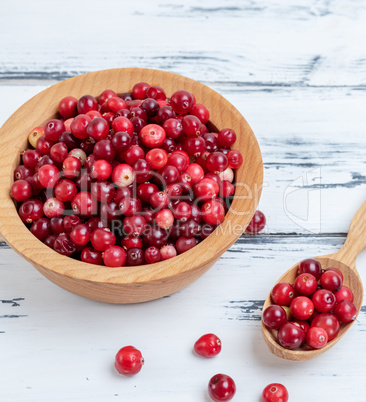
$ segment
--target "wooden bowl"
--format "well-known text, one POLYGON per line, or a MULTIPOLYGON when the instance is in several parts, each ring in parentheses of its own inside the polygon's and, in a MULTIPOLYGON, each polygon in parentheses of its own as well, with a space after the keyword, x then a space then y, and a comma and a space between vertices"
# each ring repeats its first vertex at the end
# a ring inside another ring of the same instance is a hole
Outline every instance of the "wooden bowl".
POLYGON ((1 151, 0 172, 0 232, 11 247, 28 261, 47 278, 64 289, 89 299, 112 303, 134 303, 157 299, 177 291, 194 281, 210 268, 216 261, 240 236, 250 221, 256 209, 261 191, 263 176, 263 170, 261 154, 256 138, 243 116, 224 98, 216 92, 204 85, 191 79, 172 73, 149 69, 126 68, 98 71, 78 76, 59 83, 43 91, 24 104, 7 120, 0 130, 0 147, 1 151), (20 163, 20 152, 27 148, 27 138, 33 128, 44 124, 49 120, 57 116, 58 104, 63 97, 70 95, 78 98, 86 93, 97 97, 104 89, 112 89, 119 93, 131 91, 134 84, 142 81, 162 86, 169 97, 177 90, 184 89, 193 92, 198 103, 203 103, 210 111, 212 124, 219 129, 230 128, 235 130, 238 138, 234 147, 244 155, 244 163, 236 172, 237 187, 234 200, 222 224, 206 239, 192 249, 172 259, 153 264, 133 267, 110 268, 89 264, 60 255, 42 243, 28 230, 19 217, 14 203, 9 194, 13 179, 13 171, 20 163))

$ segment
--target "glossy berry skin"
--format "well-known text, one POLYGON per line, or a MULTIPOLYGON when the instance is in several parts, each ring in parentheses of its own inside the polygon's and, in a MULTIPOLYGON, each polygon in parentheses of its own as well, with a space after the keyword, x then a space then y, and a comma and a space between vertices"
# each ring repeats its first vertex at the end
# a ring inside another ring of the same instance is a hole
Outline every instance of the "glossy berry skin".
POLYGON ((65 233, 61 233, 55 239, 53 247, 56 252, 65 256, 70 256, 76 252, 77 248, 75 244, 70 240, 69 235, 65 233))
POLYGON ((69 151, 68 152, 68 148, 65 143, 59 142, 58 142, 51 147, 50 152, 50 157, 57 163, 62 163, 64 160, 68 155, 69 151))
POLYGON ((44 218, 40 218, 34 222, 33 223, 30 229, 31 233, 35 236, 40 240, 43 241, 50 235, 51 235, 51 227, 50 220, 46 218, 42 217, 44 218))
POLYGON ((71 122, 70 129, 73 135, 77 138, 81 140, 86 139, 90 136, 87 132, 87 128, 91 120, 91 119, 88 115, 84 114, 79 114, 79 115, 75 117, 73 121, 71 122))
POLYGON ((108 202, 112 201, 116 193, 114 185, 108 181, 104 180, 99 180, 91 184, 91 193, 92 197, 101 202, 108 202))
POLYGON ((336 302, 338 303, 344 300, 346 300, 350 302, 353 302, 354 298, 353 292, 346 286, 342 286, 340 290, 336 292, 334 292, 334 294, 336 298, 336 302))
POLYGON ((131 135, 126 132, 117 132, 112 138, 111 142, 114 149, 119 152, 128 150, 131 144, 131 135))
POLYGON ((161 255, 161 259, 162 261, 165 260, 175 257, 177 254, 176 248, 172 245, 164 245, 160 250, 161 255))
POLYGON ((132 266, 136 266, 144 264, 145 260, 144 259, 144 252, 143 250, 139 248, 134 247, 127 250, 127 257, 126 262, 127 260, 127 265, 132 266))
POLYGON ((204 171, 202 167, 196 163, 191 163, 187 168, 185 172, 191 177, 192 184, 196 184, 197 183, 204 178, 204 171))
POLYGON ((238 151, 234 150, 230 150, 227 154, 228 160, 228 164, 230 168, 234 169, 238 169, 243 163, 243 158, 242 154, 238 151))
POLYGON ((290 310, 293 317, 300 320, 306 320, 310 318, 314 311, 314 305, 312 301, 312 300, 307 297, 303 296, 299 296, 292 300, 292 301, 290 305, 290 310))
POLYGON ((88 243, 90 238, 91 230, 89 226, 85 224, 78 224, 70 233, 70 240, 75 244, 79 246, 83 246, 87 244, 88 243))
POLYGON ((152 168, 157 170, 162 168, 167 165, 168 159, 168 155, 166 151, 162 149, 158 148, 154 148, 149 151, 146 155, 146 161, 150 163, 151 168, 152 168))
POLYGON ((285 386, 281 384, 277 383, 273 383, 268 385, 264 388, 264 389, 262 393, 262 401, 260 402, 288 402, 289 398, 289 395, 287 390, 285 386))
POLYGON ((157 86, 150 86, 146 91, 146 96, 147 98, 151 98, 157 100, 164 100, 166 99, 166 95, 164 91, 161 87, 157 86))
POLYGON ((81 161, 77 158, 73 156, 68 156, 63 162, 62 166, 63 174, 66 178, 70 179, 74 179, 80 175, 81 168, 82 166, 81 161))
POLYGON ((127 255, 125 250, 121 247, 115 245, 111 246, 110 246, 104 251, 103 256, 103 261, 106 266, 111 267, 120 267, 124 266, 126 261, 127 255))
POLYGON ((306 332, 306 341, 307 345, 314 349, 318 349, 322 348, 326 345, 328 341, 328 337, 327 333, 324 328, 313 326, 306 332))
POLYGON ((340 328, 340 324, 337 318, 334 314, 326 313, 322 313, 318 315, 312 320, 311 326, 324 328, 323 329, 327 332, 328 338, 328 342, 336 338, 339 332, 340 328))
POLYGON ((206 124, 209 120, 210 115, 208 110, 204 105, 195 103, 193 106, 191 112, 191 114, 197 117, 198 117, 202 124, 206 124))
POLYGON ((223 374, 215 374, 210 380, 208 386, 208 393, 211 399, 216 402, 221 402, 230 401, 234 396, 236 392, 236 386, 234 380, 230 376, 223 374))
POLYGON ((107 161, 102 159, 98 159, 100 160, 95 161, 91 169, 91 175, 95 178, 99 180, 105 180, 109 178, 111 176, 112 172, 112 165, 107 161))
POLYGON ((166 136, 165 130, 161 126, 154 124, 149 124, 142 128, 139 134, 139 138, 146 147, 151 148, 157 148, 161 146, 165 140, 166 136))
POLYGON ((262 320, 265 326, 270 329, 279 329, 283 324, 287 322, 287 316, 285 311, 281 306, 275 305, 269 305, 263 312, 262 316, 262 320))
POLYGON ((32 187, 30 183, 26 180, 18 180, 13 183, 13 184, 11 188, 11 195, 16 201, 21 202, 28 200, 32 195, 32 187))
POLYGON ((145 260, 148 264, 150 264, 158 262, 161 260, 161 255, 160 250, 156 247, 151 246, 146 249, 144 254, 145 260))
POLYGON ((106 121, 106 120, 100 117, 98 117, 91 120, 91 121, 88 125, 86 131, 89 137, 90 137, 97 141, 100 140, 104 139, 108 136, 109 132, 109 125, 106 121))
POLYGON ((230 147, 235 143, 236 139, 236 133, 231 129, 223 129, 219 132, 218 137, 218 145, 222 147, 230 147))
POLYGON ((228 158, 224 153, 220 152, 213 152, 207 157, 206 162, 206 166, 209 171, 214 172, 224 172, 228 167, 228 158))
POLYGON ((282 282, 275 285, 271 292, 271 297, 273 302, 278 305, 285 306, 290 306, 291 302, 294 298, 295 296, 295 292, 294 288, 291 284, 283 282, 282 282))
POLYGON ((121 242, 121 246, 126 250, 133 247, 142 248, 143 246, 142 238, 131 235, 126 235, 128 236, 124 236, 121 242))
POLYGON ((74 228, 81 223, 81 220, 79 216, 73 215, 68 215, 63 218, 63 232, 70 233, 73 229, 74 228))
POLYGON ((205 222, 211 225, 217 225, 221 223, 224 219, 225 215, 225 210, 223 206, 219 201, 215 200, 211 200, 204 203, 201 209, 202 217, 205 222))
POLYGON ((96 99, 93 96, 89 95, 85 95, 80 98, 79 99, 77 103, 77 108, 78 114, 84 114, 92 110, 98 110, 98 103, 96 99))
POLYGON ((357 310, 356 306, 352 303, 348 301, 344 300, 339 303, 337 303, 334 309, 334 313, 338 320, 342 323, 347 323, 352 321, 356 318, 357 314, 357 310))
POLYGON ((195 184, 193 188, 195 197, 201 202, 209 201, 217 196, 219 192, 219 185, 213 180, 209 178, 204 178, 201 180, 196 184, 195 184))
POLYGON ((168 229, 173 225, 174 221, 174 217, 172 212, 168 209, 163 209, 155 213, 154 219, 157 225, 163 229, 167 230, 168 229))
POLYGON ((89 192, 85 191, 80 191, 82 192, 77 193, 75 197, 72 199, 71 204, 72 209, 75 214, 84 217, 90 217, 91 215, 95 215, 97 211, 97 201, 93 198, 89 192))
POLYGON ((21 205, 18 212, 20 217, 23 222, 28 223, 32 223, 43 216, 44 215, 43 210, 43 203, 40 201, 36 199, 29 199, 21 204, 21 205))
POLYGON ((189 250, 195 246, 197 245, 196 240, 194 237, 186 238, 182 236, 178 238, 176 242, 176 249, 179 254, 181 254, 189 250))
POLYGON ((295 349, 301 346, 305 339, 305 331, 298 326, 290 322, 287 322, 281 326, 278 332, 278 341, 283 348, 291 349, 295 349))
POLYGON ((189 137, 195 136, 200 136, 201 133, 200 130, 202 124, 198 117, 191 115, 185 115, 182 120, 183 132, 189 137))
POLYGON ((58 199, 54 197, 50 197, 52 198, 47 199, 44 204, 43 207, 44 215, 51 219, 55 217, 61 216, 64 212, 65 208, 64 203, 58 199))
POLYGON ((302 260, 299 264, 299 273, 309 273, 313 275, 316 279, 317 280, 319 280, 322 274, 322 270, 321 265, 317 260, 309 258, 309 259, 302 260))
POLYGON ((47 164, 41 167, 38 172, 38 176, 40 184, 45 188, 53 188, 60 177, 60 173, 58 169, 55 165, 51 165, 47 164))
POLYGON ((46 123, 45 128, 44 126, 44 131, 46 138, 50 140, 55 142, 60 140, 59 139, 60 135, 65 131, 66 131, 64 124, 61 120, 55 119, 53 119, 46 123))
POLYGON ((63 118, 68 119, 75 116, 77 113, 77 104, 78 100, 75 97, 69 96, 62 98, 59 103, 58 108, 59 112, 63 118))
POLYGON ((340 290, 342 286, 342 279, 340 275, 336 272, 327 270, 321 275, 320 280, 320 285, 321 285, 323 289, 325 289, 329 290, 333 292, 336 292, 340 290))
POLYGON ((317 289, 318 284, 316 279, 313 275, 304 273, 305 274, 301 274, 296 278, 295 282, 294 287, 296 291, 299 295, 308 296, 312 296, 310 295, 314 294, 317 289))
POLYGON ((140 351, 132 346, 125 346, 118 351, 115 358, 115 367, 120 374, 127 376, 131 376, 137 374, 141 370, 143 363, 144 365, 144 360, 140 351))
POLYGON ((264 214, 261 211, 257 210, 254 214, 252 219, 248 225, 245 231, 252 234, 261 232, 264 228, 266 224, 266 218, 264 214))
POLYGON ((110 246, 114 245, 116 241, 115 235, 110 231, 110 230, 102 228, 97 228, 99 229, 94 230, 91 234, 90 240, 94 249, 100 251, 104 251, 110 246))
POLYGON ((336 298, 332 292, 328 290, 324 289, 320 289, 313 295, 312 300, 314 304, 314 308, 319 312, 321 313, 325 313, 331 311, 334 307, 336 303, 336 298))
POLYGON ((124 232, 128 235, 139 236, 143 234, 147 227, 145 218, 143 216, 139 215, 134 215, 132 216, 128 216, 124 218, 123 222, 123 226, 124 232))
POLYGON ((221 341, 215 334, 209 333, 202 336, 196 341, 194 345, 194 349, 195 353, 201 356, 208 358, 214 357, 220 353, 222 346, 221 341))
POLYGON ((342 280, 343 283, 344 277, 342 273, 339 269, 335 268, 327 268, 326 272, 327 271, 333 271, 340 275, 340 276, 342 280))
POLYGON ((133 183, 133 182, 135 178, 135 173, 133 169, 130 165, 126 164, 119 164, 113 169, 112 176, 112 181, 119 187, 126 187, 133 183))
POLYGON ((134 99, 138 99, 142 100, 146 98, 147 97, 146 93, 147 89, 151 86, 149 84, 144 82, 140 82, 140 83, 135 84, 132 90, 132 94, 134 99))
POLYGON ((177 91, 171 96, 170 103, 173 109, 177 114, 184 115, 188 113, 192 110, 194 103, 194 99, 191 93, 185 90, 180 90, 178 91, 177 91))
POLYGON ((171 139, 176 139, 180 137, 183 132, 183 127, 181 121, 178 120, 174 118, 170 118, 166 120, 165 120, 163 124, 163 127, 165 131, 167 136, 171 139))
POLYGON ((92 264, 97 265, 103 265, 103 262, 102 253, 93 249, 92 247, 87 247, 82 250, 81 255, 81 261, 92 264))

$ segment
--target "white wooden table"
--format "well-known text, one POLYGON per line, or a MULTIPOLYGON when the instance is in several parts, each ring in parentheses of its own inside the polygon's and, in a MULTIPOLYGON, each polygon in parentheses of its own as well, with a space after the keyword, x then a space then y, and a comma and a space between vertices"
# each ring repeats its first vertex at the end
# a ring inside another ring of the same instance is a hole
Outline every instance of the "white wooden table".
MULTIPOLYGON (((351 331, 332 350, 312 361, 296 364, 271 356, 260 334, 260 312, 263 301, 275 280, 295 262, 306 257, 334 252, 342 246, 351 218, 366 197, 366 167, 365 146, 366 124, 366 4, 361 1, 241 1, 237 0, 185 1, 71 1, 13 0, 0 3, 0 124, 28 99, 58 81, 80 73, 107 68, 135 66, 169 70, 203 82, 222 94, 239 109, 251 125, 260 143, 265 165, 265 186, 259 206, 269 220, 264 234, 253 237, 243 236, 209 272, 189 287, 167 298, 139 305, 110 305, 89 301, 68 293, 49 282, 5 244, 0 247, 0 401, 69 401, 208 402, 206 387, 211 376, 219 371, 231 375, 237 383, 236 401, 259 401, 262 389, 270 382, 281 382, 287 386, 291 401, 366 401, 366 304, 351 331), (130 343, 142 350, 146 363, 141 373, 133 378, 120 377, 113 368, 114 355, 119 348, 130 343), (205 332, 215 332, 223 341, 223 352, 212 361, 193 356, 192 345, 205 332)), ((365 254, 358 259, 360 275, 366 284, 366 258, 365 254)))

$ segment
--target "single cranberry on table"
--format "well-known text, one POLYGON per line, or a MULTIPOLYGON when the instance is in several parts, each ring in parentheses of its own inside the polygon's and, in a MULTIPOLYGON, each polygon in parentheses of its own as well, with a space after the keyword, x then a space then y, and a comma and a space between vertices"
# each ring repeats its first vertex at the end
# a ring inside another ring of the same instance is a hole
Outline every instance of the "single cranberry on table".
POLYGON ((115 367, 120 374, 127 376, 131 376, 137 374, 141 369, 144 363, 144 358, 139 350, 132 346, 125 346, 118 351, 115 358, 115 367))
POLYGON ((230 401, 234 396, 236 392, 236 385, 234 381, 230 376, 221 373, 213 376, 210 380, 208 386, 208 393, 211 399, 216 402, 230 401))
POLYGON ((195 353, 203 357, 209 358, 213 357, 217 355, 221 352, 222 345, 221 341, 216 335, 212 333, 208 333, 208 334, 203 335, 196 341, 194 345, 194 349, 195 353))
POLYGON ((264 228, 266 224, 266 218, 264 214, 261 211, 257 210, 254 214, 252 219, 248 225, 246 229, 246 232, 253 234, 261 232, 264 228))
POLYGON ((262 393, 262 402, 288 402, 289 398, 289 395, 287 390, 285 386, 279 383, 273 383, 268 385, 264 388, 264 389, 262 393))

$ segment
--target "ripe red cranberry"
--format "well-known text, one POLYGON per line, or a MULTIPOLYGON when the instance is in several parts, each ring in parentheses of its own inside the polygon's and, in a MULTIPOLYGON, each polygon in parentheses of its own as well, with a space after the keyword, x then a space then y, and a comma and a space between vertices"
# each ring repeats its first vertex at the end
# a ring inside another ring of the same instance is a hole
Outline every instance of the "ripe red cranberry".
POLYGON ((156 225, 150 225, 152 226, 148 226, 143 236, 144 240, 148 246, 152 246, 156 247, 160 249, 162 246, 166 244, 168 239, 168 235, 166 231, 156 225))
POLYGON ((188 137, 183 144, 183 147, 186 152, 191 156, 195 156, 196 157, 198 156, 206 150, 206 145, 205 140, 201 137, 188 137))
POLYGON ((123 222, 123 226, 124 232, 128 235, 139 236, 143 234, 147 227, 145 218, 143 216, 137 215, 133 215, 135 216, 128 216, 124 218, 123 222))
POLYGON ((176 150, 171 153, 168 158, 168 164, 175 167, 179 172, 180 173, 181 173, 185 172, 188 167, 190 163, 189 156, 186 152, 176 150))
POLYGON ((158 148, 152 148, 146 155, 146 161, 150 164, 151 168, 156 169, 158 169, 157 170, 162 168, 167 164, 168 160, 168 155, 166 151, 162 149, 158 148))
POLYGON ((93 110, 98 110, 98 103, 96 99, 92 96, 90 95, 84 95, 78 100, 77 104, 77 108, 78 114, 85 114, 90 111, 93 110))
POLYGON ((186 238, 182 236, 178 238, 176 242, 176 249, 179 254, 181 254, 189 250, 195 246, 196 246, 197 243, 195 238, 194 237, 186 238))
POLYGON ((149 201, 151 206, 157 210, 162 209, 167 207, 169 203, 169 195, 162 191, 158 191, 160 192, 155 192, 155 193, 151 195, 149 201))
POLYGON ((66 131, 62 133, 59 139, 59 142, 61 142, 65 144, 68 148, 70 150, 74 149, 75 148, 79 148, 80 144, 80 140, 75 137, 70 131, 66 131))
MULTIPOLYGON (((105 228, 106 226, 106 222, 99 217, 92 217, 88 219, 87 224, 90 228, 92 232, 96 229, 99 228, 105 228)), ((74 216, 78 217, 75 215, 74 215, 74 216)))
POLYGON ((15 181, 20 180, 25 180, 28 178, 32 177, 34 172, 33 173, 33 169, 23 165, 19 165, 14 171, 14 179, 15 181))
POLYGON ((125 250, 121 247, 115 245, 111 246, 110 246, 104 251, 103 256, 103 261, 106 266, 111 267, 119 267, 124 266, 126 261, 127 255, 125 250))
POLYGON ((342 279, 340 275, 336 272, 327 270, 321 275, 320 280, 320 285, 325 289, 332 291, 332 292, 336 292, 340 290, 342 286, 342 279))
POLYGON ((322 269, 320 264, 317 260, 309 258, 304 260, 299 263, 299 272, 300 274, 304 273, 308 273, 313 275, 316 279, 317 280, 319 280, 322 274, 322 269))
POLYGON ((43 241, 50 235, 51 235, 51 227, 50 220, 44 217, 42 218, 37 219, 39 220, 34 221, 30 229, 31 233, 35 236, 40 240, 43 241))
POLYGON ((143 159, 145 155, 145 153, 143 149, 140 146, 136 145, 132 145, 124 154, 124 158, 126 163, 131 166, 133 166, 136 162, 139 159, 143 159))
POLYGON ((25 151, 24 152, 22 156, 23 164, 28 167, 31 168, 35 168, 37 165, 42 155, 41 154, 38 150, 29 150, 29 149, 25 151))
POLYGON ((160 250, 156 247, 151 246, 146 249, 144 254, 145 260, 148 264, 150 264, 158 262, 161 260, 161 255, 160 250))
POLYGON ((178 91, 177 91, 171 96, 170 103, 174 111, 179 114, 182 115, 189 113, 192 109, 195 102, 193 97, 191 93, 185 90, 180 90, 178 91))
POLYGON ((204 105, 195 103, 193 106, 191 112, 191 114, 197 117, 198 117, 201 122, 201 123, 206 124, 209 120, 209 112, 207 108, 204 105))
POLYGON ((131 135, 126 132, 118 132, 113 135, 111 142, 114 149, 119 152, 127 151, 129 148, 131 144, 131 135))
POLYGON ((214 172, 222 172, 226 170, 228 166, 228 158, 224 153, 220 152, 212 152, 207 158, 206 162, 206 166, 209 171, 214 172))
POLYGON ((314 318, 311 323, 312 328, 313 327, 320 327, 324 329, 327 333, 328 337, 328 341, 330 341, 334 339, 338 335, 340 328, 340 324, 338 320, 334 314, 326 313, 321 313, 314 318))
POLYGON ((267 385, 264 389, 262 393, 262 402, 288 402, 289 398, 289 395, 287 390, 285 386, 281 384, 277 383, 274 383, 267 385))
POLYGON ((68 234, 64 233, 62 233, 57 236, 54 242, 54 243, 53 247, 56 252, 65 256, 70 256, 76 252, 77 248, 75 244, 71 241, 68 234))
POLYGON ((88 115, 84 114, 79 114, 81 115, 76 116, 72 122, 70 126, 71 133, 77 138, 80 139, 87 139, 89 136, 87 132, 87 130, 88 126, 91 121, 91 119, 88 115))
POLYGON ((127 257, 126 262, 127 260, 127 265, 132 266, 134 266, 143 265, 145 261, 144 258, 144 252, 142 249, 133 247, 127 250, 127 257))
POLYGON ((126 216, 130 216, 138 214, 141 211, 142 207, 141 201, 138 198, 134 197, 125 197, 119 202, 118 206, 121 213, 126 216))
POLYGON ((219 185, 213 180, 209 178, 203 178, 203 179, 198 182, 198 183, 194 185, 193 190, 194 188, 194 194, 197 200, 201 202, 209 201, 217 196, 219 192, 219 185))
POLYGON ((180 137, 183 132, 183 127, 182 122, 174 118, 170 118, 166 120, 165 120, 163 124, 163 127, 166 133, 166 136, 170 138, 171 139, 176 139, 180 137))
POLYGON ((125 101, 121 98, 117 96, 113 96, 109 98, 108 98, 104 104, 103 105, 104 110, 106 110, 115 113, 122 109, 125 109, 126 107, 127 106, 125 101))
POLYGON ((137 191, 137 196, 144 204, 148 204, 151 196, 155 193, 159 191, 158 187, 155 184, 151 183, 141 183, 137 188, 136 193, 137 191))
POLYGON ((63 162, 62 167, 63 173, 66 178, 71 179, 78 177, 80 174, 82 165, 80 160, 77 158, 72 156, 68 156, 63 162))
POLYGON ((155 124, 149 124, 142 128, 142 129, 139 134, 139 138, 146 147, 151 148, 156 148, 161 146, 165 140, 166 136, 165 130, 160 126, 155 124))
POLYGON ((157 122, 161 125, 163 125, 166 120, 170 119, 174 119, 176 116, 176 114, 171 107, 172 106, 164 106, 160 107, 157 113, 156 118, 157 122))
POLYGON ((67 119, 73 117, 77 114, 77 104, 78 100, 75 97, 69 96, 62 98, 59 103, 58 108, 59 112, 63 118, 67 119))
POLYGON ((61 120, 55 119, 53 119, 46 123, 46 124, 44 128, 44 132, 47 139, 51 141, 59 141, 60 135, 65 131, 66 131, 64 124, 61 120))
POLYGON ((91 233, 90 240, 94 249, 98 250, 99 251, 104 251, 110 246, 114 245, 116 241, 116 237, 115 236, 109 229, 103 228, 98 228, 91 233))
POLYGON ((278 332, 278 341, 283 348, 291 349, 295 349, 301 346, 305 339, 305 331, 298 326, 290 322, 287 322, 281 326, 278 332))
POLYGON ((332 271, 337 273, 341 278, 343 283, 344 277, 342 273, 339 269, 335 268, 327 268, 327 271, 332 271))
POLYGON ((153 176, 153 172, 149 163, 144 159, 138 159, 135 164, 134 163, 133 169, 135 173, 135 179, 136 183, 144 183, 150 180, 153 176))
POLYGON ((87 127, 86 131, 87 135, 97 141, 100 140, 104 139, 108 136, 109 132, 109 126, 105 119, 101 118, 102 117, 97 117, 90 121, 90 122, 87 127))
POLYGON ((63 222, 64 219, 61 217, 55 217, 50 220, 50 228, 52 233, 55 234, 59 234, 65 232, 63 222))
POLYGON ((160 250, 161 255, 161 259, 162 261, 165 260, 175 257, 177 254, 177 252, 174 246, 172 245, 164 245, 160 250))
POLYGON ((54 247, 54 241, 56 240, 57 236, 58 235, 52 234, 48 236, 47 236, 45 240, 44 239, 44 244, 53 249, 54 247))
POLYGON ((325 313, 331 311, 334 307, 336 303, 336 299, 334 295, 331 291, 325 289, 321 289, 317 291, 316 291, 312 298, 313 303, 316 310, 321 313, 325 313))
POLYGON ((46 164, 39 169, 38 174, 39 181, 41 185, 45 188, 53 188, 60 177, 60 173, 57 167, 53 165, 50 165, 46 164))
POLYGON ((81 261, 92 264, 97 265, 102 265, 103 263, 102 253, 98 251, 97 251, 90 247, 87 247, 82 250, 81 255, 81 261))
POLYGON ((243 158, 242 154, 238 151, 234 150, 230 150, 227 154, 228 161, 229 165, 230 168, 234 169, 238 169, 243 163, 243 158))
POLYGON ((121 243, 122 247, 126 250, 133 247, 142 248, 143 248, 143 243, 141 237, 137 237, 133 235, 123 236, 121 243))
POLYGON ((68 215, 64 217, 63 222, 64 232, 69 233, 73 230, 73 228, 80 224, 81 222, 81 218, 75 215, 68 215))
POLYGON ((98 159, 100 160, 95 161, 91 169, 91 175, 95 178, 99 180, 105 180, 109 178, 111 176, 112 172, 112 165, 107 161, 102 159, 98 159))
POLYGON ((231 129, 223 129, 219 132, 218 137, 218 142, 219 146, 224 147, 230 147, 235 143, 236 139, 236 133, 231 129))
POLYGON ((283 324, 287 322, 287 316, 285 311, 281 306, 275 305, 269 305, 263 312, 262 316, 262 320, 265 326, 270 329, 279 329, 283 324))
POLYGON ((298 294, 305 296, 310 296, 316 292, 318 284, 316 279, 313 275, 304 273, 305 274, 301 274, 296 278, 295 282, 294 287, 298 294))
POLYGON ((205 202, 202 207, 201 210, 202 217, 205 222, 211 225, 217 225, 221 223, 224 219, 225 215, 225 210, 223 206, 219 201, 215 200, 212 200, 205 202))
POLYGON ((67 147, 66 144, 62 143, 63 142, 58 142, 51 147, 50 151, 50 155, 53 160, 58 163, 62 163, 66 157, 67 157, 69 152, 67 147))
POLYGON ((290 322, 298 326, 304 330, 305 332, 306 333, 310 327, 310 325, 307 321, 299 320, 291 320, 290 322))
POLYGON ((168 153, 170 153, 178 149, 178 146, 176 142, 172 139, 167 137, 161 147, 161 149, 165 150, 168 153))
POLYGON ((290 306, 290 310, 293 317, 300 320, 306 320, 310 318, 314 311, 314 305, 312 301, 312 300, 307 297, 303 296, 299 296, 295 298, 291 302, 290 306))
POLYGON ((210 380, 208 386, 208 392, 211 399, 216 402, 229 401, 233 398, 236 392, 236 386, 234 380, 230 376, 223 374, 215 374, 210 380))
POLYGON ((105 90, 99 95, 98 99, 98 103, 101 105, 103 105, 109 98, 116 97, 117 95, 115 91, 108 89, 106 90, 105 90))
POLYGON ((118 204, 114 201, 112 199, 112 201, 104 203, 101 204, 100 209, 99 215, 102 220, 107 222, 111 222, 116 221, 120 219, 122 214, 118 204))
POLYGON ((102 159, 111 162, 116 156, 116 152, 112 146, 112 142, 108 139, 103 139, 105 140, 100 140, 96 143, 94 147, 93 152, 95 159, 96 160, 102 159))
POLYGON ((26 180, 18 180, 13 183, 13 184, 11 188, 11 195, 16 201, 21 202, 28 200, 32 195, 32 187, 30 183, 26 180))
POLYGON ((29 199, 21 204, 20 208, 18 212, 20 217, 23 222, 27 223, 31 223, 35 221, 43 216, 43 203, 40 201, 36 199, 29 199))
POLYGON ((48 217, 49 219, 60 216, 64 213, 65 207, 63 202, 58 199, 54 197, 53 197, 46 200, 43 206, 44 215, 48 217))
POLYGON ((198 182, 204 178, 204 171, 201 166, 196 163, 193 163, 189 165, 186 170, 186 173, 190 175, 193 184, 199 183, 198 182))
POLYGON ((87 244, 89 241, 91 232, 90 227, 86 224, 78 224, 70 233, 70 240, 75 244, 79 246, 83 246, 87 244))
POLYGON ((352 321, 356 318, 357 314, 357 309, 356 307, 353 303, 346 300, 344 300, 339 303, 337 303, 334 309, 334 313, 338 320, 342 323, 347 323, 352 321))
POLYGON ((164 168, 159 171, 163 185, 171 184, 177 182, 179 178, 179 172, 177 168, 173 166, 170 165, 166 165, 164 168))
POLYGON ((146 99, 142 101, 140 107, 144 110, 145 110, 149 118, 150 117, 151 118, 156 116, 158 111, 160 107, 158 103, 155 99, 150 98, 146 98, 146 99))
POLYGON ((200 129, 202 124, 200 120, 195 116, 191 115, 187 115, 183 117, 182 122, 183 131, 188 137, 201 135, 200 129))
POLYGON ((183 194, 183 189, 181 185, 177 183, 173 183, 169 184, 165 187, 164 192, 173 200, 177 202, 179 201, 179 197, 183 194))
POLYGON ((306 341, 307 345, 314 349, 318 349, 322 348, 326 345, 328 341, 328 337, 327 333, 324 328, 313 326, 306 332, 306 341))
POLYGON ((114 119, 112 123, 112 128, 115 133, 120 132, 125 132, 132 136, 134 131, 134 127, 132 122, 127 118, 122 116, 119 116, 114 119))
POLYGON ((129 112, 131 118, 132 117, 138 117, 145 121, 147 121, 149 116, 148 117, 148 113, 141 107, 132 108, 129 112))
POLYGON ((249 233, 258 233, 263 230, 266 224, 266 218, 264 214, 261 211, 257 210, 254 214, 252 219, 245 230, 249 233))
POLYGON ((112 176, 112 181, 119 187, 126 187, 133 183, 133 182, 135 178, 135 173, 133 169, 130 165, 126 164, 119 164, 113 169, 112 176))
POLYGON ((169 229, 172 225, 174 222, 174 217, 172 213, 169 209, 163 209, 161 210, 156 212, 154 218, 157 225, 163 229, 169 229))
POLYGON ((144 82, 140 82, 140 83, 135 84, 132 90, 132 94, 134 99, 138 99, 142 100, 146 98, 147 96, 146 94, 147 90, 150 86, 150 85, 144 82))
POLYGON ((192 209, 190 205, 187 202, 181 201, 173 208, 174 218, 182 222, 185 222, 191 217, 192 213, 192 209))
POLYGON ((166 100, 166 95, 163 89, 159 86, 151 86, 146 89, 146 94, 147 98, 151 98, 157 100, 166 100))
POLYGON ((194 346, 194 350, 198 355, 209 358, 213 357, 219 354, 221 350, 222 346, 221 340, 214 334, 210 333, 209 333, 202 336, 195 342, 194 346))
POLYGON ((127 376, 135 375, 141 370, 143 363, 144 365, 144 360, 140 351, 132 346, 126 346, 121 348, 116 355, 115 360, 115 367, 120 374, 127 376))
POLYGON ((93 198, 89 192, 85 191, 81 191, 72 199, 71 204, 72 209, 75 214, 78 215, 85 217, 89 217, 92 215, 96 214, 97 210, 97 201, 93 198))
POLYGON ((195 220, 191 219, 188 220, 188 221, 181 223, 179 227, 181 235, 187 238, 193 237, 199 233, 201 228, 199 224, 195 220))
POLYGON ((334 292, 334 294, 336 298, 336 302, 338 303, 344 300, 346 300, 350 302, 353 302, 354 298, 353 292, 346 286, 342 286, 340 290, 336 292, 334 292))
POLYGON ((91 193, 92 197, 101 202, 108 202, 112 201, 115 195, 115 188, 113 184, 108 181, 104 180, 99 180, 91 184, 91 193))

